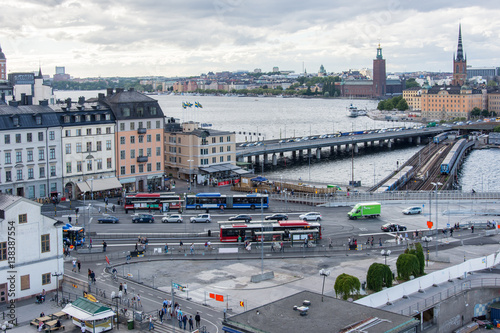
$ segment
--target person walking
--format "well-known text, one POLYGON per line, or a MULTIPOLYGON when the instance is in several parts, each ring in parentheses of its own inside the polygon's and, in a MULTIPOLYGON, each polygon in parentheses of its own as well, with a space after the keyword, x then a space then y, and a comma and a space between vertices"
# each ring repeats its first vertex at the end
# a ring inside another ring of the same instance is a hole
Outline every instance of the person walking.
POLYGON ((78 259, 77 263, 78 273, 80 273, 81 267, 81 261, 78 259))
POLYGON ((193 326, 194 328, 193 323, 193 318, 191 314, 188 321, 189 325, 189 331, 193 331, 193 326))
POLYGON ((183 314, 182 320, 183 324, 183 329, 186 330, 186 327, 188 319, 186 314, 183 314))
POLYGON ((140 300, 140 294, 137 294, 137 304, 139 307, 139 304, 142 308, 141 298, 140 300))
POLYGON ((165 253, 168 253, 168 245, 166 242, 164 248, 165 253))
POLYGON ((472 225, 471 228, 471 233, 474 233, 474 225, 472 225))
POLYGON ((164 309, 166 308, 163 307, 159 310, 158 315, 160 319, 160 323, 163 324, 164 309))
POLYGON ((125 282, 124 281, 123 286, 124 294, 127 295, 127 283, 125 282))
POLYGON ((152 315, 149 315, 149 331, 153 330, 154 328, 153 319, 152 315))
POLYGON ((190 254, 193 255, 194 253, 194 243, 192 243, 190 247, 190 254))
POLYGON ((107 244, 104 240, 102 243, 103 252, 106 252, 107 244))
POLYGON ((123 290, 123 285, 124 284, 120 283, 119 288, 119 292, 122 292, 123 290))
POLYGON ((284 254, 284 244, 282 240, 280 243, 280 252, 283 252, 284 254))
POLYGON ((72 272, 76 272, 76 267, 77 261, 78 260, 74 259, 72 261, 72 272))
POLYGON ((195 316, 195 321, 197 330, 199 328, 200 328, 201 317, 198 311, 195 316))
POLYGON ((380 237, 379 240, 379 246, 382 247, 382 241, 380 237))
POLYGON ((92 238, 90 238, 89 241, 89 251, 92 247, 92 238))

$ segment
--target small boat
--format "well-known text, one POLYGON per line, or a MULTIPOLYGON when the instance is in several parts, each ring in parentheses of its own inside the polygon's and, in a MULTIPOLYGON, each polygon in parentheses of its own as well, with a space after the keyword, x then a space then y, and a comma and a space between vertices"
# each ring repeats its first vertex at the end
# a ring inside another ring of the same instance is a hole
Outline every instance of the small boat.
POLYGON ((349 112, 348 116, 353 118, 358 117, 359 113, 358 109, 356 109, 358 108, 352 105, 354 104, 350 104, 349 108, 348 106, 347 109, 348 113, 349 112))
POLYGON ((367 111, 365 110, 358 110, 358 116, 367 116, 367 111))

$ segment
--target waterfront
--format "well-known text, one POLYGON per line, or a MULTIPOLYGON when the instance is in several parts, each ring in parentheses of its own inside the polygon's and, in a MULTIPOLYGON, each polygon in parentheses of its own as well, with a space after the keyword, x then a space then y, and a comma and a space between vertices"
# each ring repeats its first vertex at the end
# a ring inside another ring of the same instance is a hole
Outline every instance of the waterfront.
MULTIPOLYGON (((370 100, 319 99, 258 97, 192 96, 153 95, 152 98, 157 99, 166 116, 188 121, 212 124, 212 129, 232 131, 236 132, 238 142, 291 137, 315 135, 340 131, 362 130, 407 125, 411 123, 398 123, 372 120, 367 117, 348 118, 346 108, 352 103, 360 109, 374 109, 378 101, 370 100), (181 106, 184 101, 193 103, 198 101, 204 108, 191 108, 183 109, 181 106)), ((264 170, 264 175, 277 179, 290 179, 321 182, 345 185, 352 179, 352 163, 350 154, 341 154, 336 158, 323 158, 320 162, 311 157, 311 164, 307 161, 276 170, 264 170)), ((354 180, 361 181, 363 186, 370 186, 384 178, 425 145, 405 145, 390 149, 382 148, 380 152, 370 153, 370 146, 364 154, 354 156, 354 180)), ((480 151, 473 151, 464 163, 459 179, 464 191, 468 190, 500 191, 499 169, 495 162, 500 154, 499 150, 491 149, 480 151)), ((74 102, 81 96, 88 98, 96 97, 99 91, 56 91, 57 98, 71 97, 74 102)))

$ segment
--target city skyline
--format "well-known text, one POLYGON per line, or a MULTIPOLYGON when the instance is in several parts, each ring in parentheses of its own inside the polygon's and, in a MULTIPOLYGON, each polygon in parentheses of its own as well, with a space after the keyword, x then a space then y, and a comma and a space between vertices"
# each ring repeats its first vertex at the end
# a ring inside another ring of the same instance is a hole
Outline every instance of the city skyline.
POLYGON ((276 67, 301 73, 304 66, 308 73, 316 73, 323 64, 328 73, 351 69, 370 68, 379 41, 387 64, 387 72, 420 71, 452 72, 452 56, 456 49, 459 23, 461 23, 464 51, 472 67, 496 66, 500 63, 498 40, 499 22, 495 19, 500 12, 500 4, 490 1, 473 4, 463 1, 455 1, 452 9, 447 2, 432 3, 405 3, 398 1, 379 2, 357 1, 352 7, 342 7, 342 2, 316 1, 307 4, 279 1, 268 3, 258 0, 250 3, 242 0, 215 0, 211 2, 194 1, 184 4, 169 2, 143 1, 139 3, 127 0, 101 3, 91 0, 86 2, 55 0, 45 2, 34 0, 19 0, 15 6, 5 0, 1 0, 3 29, 0 35, 0 46, 7 57, 7 72, 34 71, 41 65, 43 73, 53 75, 56 66, 66 66, 66 72, 75 77, 146 76, 192 76, 210 72, 260 69, 265 73, 276 67))

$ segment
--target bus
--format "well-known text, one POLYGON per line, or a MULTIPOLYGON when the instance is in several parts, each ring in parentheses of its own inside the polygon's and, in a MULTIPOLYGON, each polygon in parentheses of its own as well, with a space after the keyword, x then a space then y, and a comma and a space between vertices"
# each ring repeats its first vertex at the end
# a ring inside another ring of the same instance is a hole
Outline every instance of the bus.
POLYGON ((124 201, 124 207, 126 214, 130 210, 158 210, 161 212, 167 212, 171 210, 177 210, 181 208, 182 201, 179 195, 172 192, 165 192, 161 193, 142 193, 126 194, 124 201))
POLYGON ((82 227, 73 226, 69 223, 62 227, 63 233, 63 244, 65 245, 82 246, 85 242, 85 229, 82 227))
POLYGON ((251 223, 235 223, 223 222, 219 223, 220 237, 220 242, 237 242, 240 235, 242 240, 249 240, 254 242, 258 241, 262 241, 262 236, 264 241, 281 241, 281 240, 294 242, 295 241, 302 241, 307 238, 310 241, 317 241, 322 238, 321 229, 321 224, 318 222, 296 221, 281 221, 277 222, 261 221, 251 223))
POLYGON ((186 195, 186 209, 202 209, 221 208, 222 205, 223 208, 236 209, 241 208, 254 209, 263 207, 264 208, 269 208, 269 196, 266 194, 242 194, 226 195, 219 193, 199 193, 195 195, 186 195))

